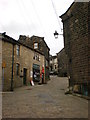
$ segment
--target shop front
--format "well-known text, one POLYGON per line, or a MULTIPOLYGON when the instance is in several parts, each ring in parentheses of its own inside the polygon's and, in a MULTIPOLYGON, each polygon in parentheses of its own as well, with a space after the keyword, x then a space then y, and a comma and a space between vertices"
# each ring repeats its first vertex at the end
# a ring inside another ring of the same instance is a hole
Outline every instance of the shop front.
POLYGON ((40 80, 40 65, 34 64, 33 65, 33 81, 35 82, 39 82, 40 80))

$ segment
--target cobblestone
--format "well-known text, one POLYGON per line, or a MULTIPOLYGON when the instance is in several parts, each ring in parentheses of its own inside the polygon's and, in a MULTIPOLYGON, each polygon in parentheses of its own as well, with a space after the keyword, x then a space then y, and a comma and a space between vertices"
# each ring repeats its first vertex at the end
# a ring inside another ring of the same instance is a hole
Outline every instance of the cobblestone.
POLYGON ((56 76, 52 76, 50 81, 46 84, 33 86, 26 86, 15 89, 13 92, 9 93, 3 93, 2 99, 3 97, 2 108, 2 112, 3 118, 88 118, 88 100, 86 100, 82 98, 68 94, 69 95, 65 95, 64 93, 68 83, 67 78, 61 78, 56 76))

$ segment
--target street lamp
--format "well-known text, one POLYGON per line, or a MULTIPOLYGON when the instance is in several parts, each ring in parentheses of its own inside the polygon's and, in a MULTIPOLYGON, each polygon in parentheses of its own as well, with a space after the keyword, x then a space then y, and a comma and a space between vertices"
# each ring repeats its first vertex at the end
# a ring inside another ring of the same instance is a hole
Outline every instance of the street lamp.
POLYGON ((58 36, 58 35, 62 35, 64 34, 60 34, 55 30, 54 36, 57 40, 58 36))

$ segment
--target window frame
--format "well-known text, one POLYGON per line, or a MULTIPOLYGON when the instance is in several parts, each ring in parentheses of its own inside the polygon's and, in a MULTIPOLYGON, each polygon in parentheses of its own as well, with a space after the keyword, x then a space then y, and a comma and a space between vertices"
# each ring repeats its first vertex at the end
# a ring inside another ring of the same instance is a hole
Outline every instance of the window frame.
POLYGON ((16 55, 19 56, 20 56, 20 45, 16 45, 16 55))
POLYGON ((38 42, 34 42, 34 49, 38 49, 38 42))
POLYGON ((20 64, 18 63, 16 63, 16 75, 19 76, 20 72, 20 64))

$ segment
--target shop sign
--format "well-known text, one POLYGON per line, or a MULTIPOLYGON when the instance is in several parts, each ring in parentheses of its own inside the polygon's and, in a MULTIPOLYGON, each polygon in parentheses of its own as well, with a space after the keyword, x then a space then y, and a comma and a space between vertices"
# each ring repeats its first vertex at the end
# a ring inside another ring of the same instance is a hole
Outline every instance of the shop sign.
POLYGON ((33 68, 36 69, 40 70, 40 66, 36 64, 33 64, 33 68))

